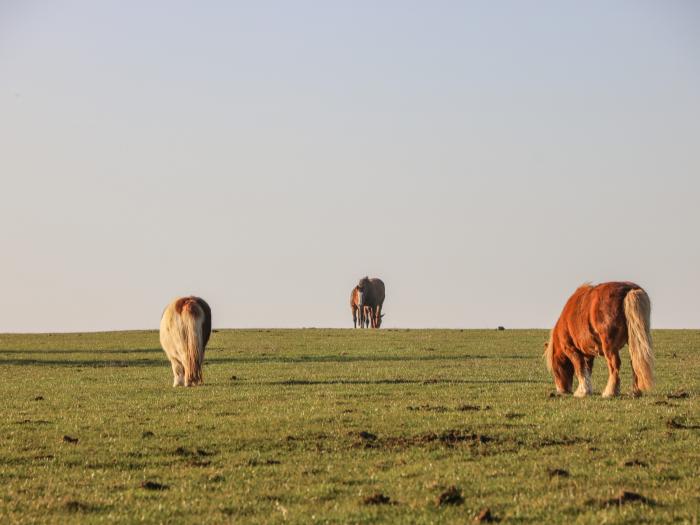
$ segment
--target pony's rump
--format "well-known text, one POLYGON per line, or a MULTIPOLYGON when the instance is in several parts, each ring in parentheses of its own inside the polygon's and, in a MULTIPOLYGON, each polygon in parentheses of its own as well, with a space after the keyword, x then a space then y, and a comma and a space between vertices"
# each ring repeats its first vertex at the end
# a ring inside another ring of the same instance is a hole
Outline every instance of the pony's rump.
POLYGON ((211 310, 206 302, 201 298, 190 296, 176 299, 167 306, 161 320, 160 335, 161 345, 171 361, 174 377, 174 386, 183 385, 190 386, 203 383, 202 366, 204 358, 204 350, 210 336, 211 328, 211 310))

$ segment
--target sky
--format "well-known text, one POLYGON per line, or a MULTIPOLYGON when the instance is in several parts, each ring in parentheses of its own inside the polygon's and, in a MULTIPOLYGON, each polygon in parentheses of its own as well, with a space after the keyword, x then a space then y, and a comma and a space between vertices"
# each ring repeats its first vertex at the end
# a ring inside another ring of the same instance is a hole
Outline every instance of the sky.
POLYGON ((384 328, 552 327, 569 295, 584 281, 633 280, 648 290, 654 328, 700 328, 700 4, 692 1, 376 1, 68 1, 0 0, 0 332, 86 331, 157 328, 163 307, 176 296, 196 294, 210 302, 214 327, 352 327, 349 292, 363 275, 381 277, 386 285, 384 328))

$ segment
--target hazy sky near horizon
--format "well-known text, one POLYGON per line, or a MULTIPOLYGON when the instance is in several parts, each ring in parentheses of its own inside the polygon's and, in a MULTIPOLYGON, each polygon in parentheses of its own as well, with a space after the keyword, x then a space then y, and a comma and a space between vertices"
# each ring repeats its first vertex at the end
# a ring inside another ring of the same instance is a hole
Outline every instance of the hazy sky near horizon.
POLYGON ((647 288, 653 302, 653 326, 700 328, 700 3, 689 1, 478 1, 294 1, 0 1, 0 247, 0 332, 104 330, 157 327, 163 307, 176 295, 199 294, 211 304, 216 327, 351 327, 349 293, 362 275, 379 276, 386 282, 385 327, 551 327, 570 293, 583 281, 632 280, 647 288))

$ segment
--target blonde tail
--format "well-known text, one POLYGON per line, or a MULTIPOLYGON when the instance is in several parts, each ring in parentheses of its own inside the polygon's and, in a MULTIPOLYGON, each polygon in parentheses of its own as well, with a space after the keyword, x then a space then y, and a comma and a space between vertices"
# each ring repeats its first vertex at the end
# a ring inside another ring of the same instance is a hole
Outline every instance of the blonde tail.
POLYGON ((182 312, 182 321, 184 332, 186 368, 185 373, 185 384, 190 386, 203 383, 202 372, 201 367, 203 359, 203 348, 202 325, 203 313, 199 307, 195 302, 190 302, 185 305, 182 312))
POLYGON ((624 299, 624 310, 627 322, 628 334, 628 343, 632 365, 637 380, 636 385, 640 391, 647 391, 651 389, 654 383, 653 372, 654 360, 650 327, 651 306, 649 297, 643 289, 636 289, 629 292, 624 299))

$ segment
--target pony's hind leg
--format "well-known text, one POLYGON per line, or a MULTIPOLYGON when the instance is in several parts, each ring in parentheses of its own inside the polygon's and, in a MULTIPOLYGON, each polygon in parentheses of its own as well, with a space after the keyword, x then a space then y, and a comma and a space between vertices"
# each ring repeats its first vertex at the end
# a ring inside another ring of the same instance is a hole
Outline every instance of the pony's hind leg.
POLYGON ((574 368, 572 362, 567 357, 561 365, 560 373, 556 376, 555 382, 558 394, 571 394, 574 374, 574 368))
POLYGON ((582 353, 575 351, 570 356, 578 382, 578 386, 574 394, 575 397, 584 397, 592 393, 591 370, 593 359, 585 357, 582 353))
POLYGON ((642 395, 642 391, 639 387, 637 374, 635 372, 633 367, 631 367, 632 369, 632 376, 633 380, 632 389, 632 396, 635 397, 639 397, 642 395))
POLYGON ((604 348, 604 353, 607 362, 609 374, 608 381, 605 389, 602 394, 602 397, 608 398, 617 396, 620 392, 620 384, 619 373, 621 361, 620 359, 619 352, 614 352, 604 348))
POLYGON ((174 379, 173 383, 173 387, 184 386, 185 383, 184 378, 184 369, 181 363, 175 359, 171 359, 171 365, 173 373, 174 379))

